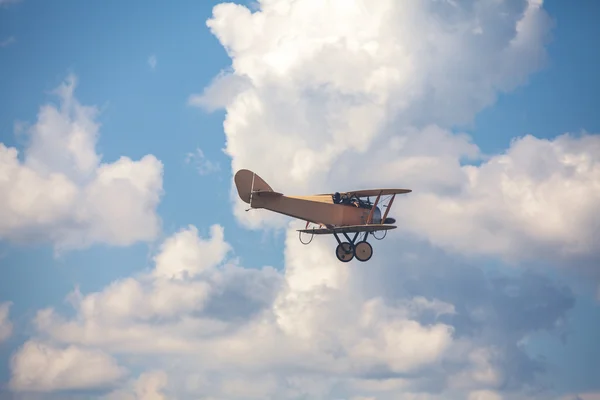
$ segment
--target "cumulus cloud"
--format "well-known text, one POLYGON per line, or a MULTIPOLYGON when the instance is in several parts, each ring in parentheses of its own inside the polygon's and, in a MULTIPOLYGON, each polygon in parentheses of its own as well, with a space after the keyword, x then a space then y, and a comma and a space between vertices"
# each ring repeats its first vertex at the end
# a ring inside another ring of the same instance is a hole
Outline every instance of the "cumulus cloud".
POLYGON ((120 389, 113 392, 102 398, 104 400, 166 400, 167 398, 162 391, 168 382, 168 375, 163 371, 157 370, 143 373, 125 389, 120 389))
POLYGON ((58 250, 88 247, 95 242, 123 246, 139 241, 153 240, 160 229, 160 222, 156 211, 162 192, 162 163, 150 154, 137 161, 122 157, 111 163, 101 163, 102 156, 95 149, 99 134, 99 125, 96 121, 98 112, 96 108, 80 104, 74 94, 76 78, 70 75, 54 92, 60 99, 60 105, 47 104, 40 108, 37 122, 28 129, 28 144, 20 158, 17 149, 0 144, 0 238, 16 242, 51 242, 58 250))
MULTIPOLYGON (((600 253, 595 240, 600 234, 600 215, 597 211, 600 205, 600 135, 585 135, 577 136, 565 134, 552 140, 538 139, 529 135, 515 140, 504 154, 495 155, 478 166, 456 166, 454 174, 459 177, 452 191, 428 190, 415 180, 411 186, 421 187, 425 190, 417 190, 402 203, 402 224, 405 229, 451 251, 467 254, 482 254, 498 256, 511 261, 544 259, 545 261, 562 260, 572 264, 578 259, 600 259, 600 253)), ((383 166, 390 172, 406 171, 405 164, 411 161, 403 160, 383 166)))
POLYGON ((13 328, 12 323, 9 318, 9 314, 10 308, 12 304, 11 302, 0 303, 0 343, 7 339, 11 336, 13 328))
MULTIPOLYGON (((438 125, 443 128, 470 121, 475 113, 493 102, 498 92, 512 89, 542 65, 545 56, 544 43, 551 24, 540 3, 532 1, 493 2, 470 0, 455 2, 412 1, 399 3, 386 0, 319 3, 305 0, 292 3, 284 1, 261 1, 255 13, 243 6, 227 3, 216 5, 208 25, 232 58, 231 71, 221 74, 203 95, 194 95, 192 103, 212 107, 222 104, 227 111, 224 127, 233 170, 248 168, 264 174, 273 172, 267 182, 285 192, 346 190, 365 185, 376 185, 372 178, 382 172, 382 162, 373 162, 377 151, 391 145, 397 152, 388 152, 388 159, 397 160, 399 147, 412 138, 416 152, 413 164, 419 163, 429 172, 439 172, 449 165, 460 164, 457 158, 478 156, 477 151, 464 136, 419 135, 427 127, 438 125), (444 144, 433 142, 440 138, 453 145, 446 154, 444 144), (356 165, 370 179, 356 179, 356 165)), ((236 216, 249 226, 259 227, 266 220, 255 213, 243 213, 243 205, 235 205, 236 216)), ((386 183, 401 185, 406 181, 402 175, 390 174, 386 183)), ((274 219, 281 227, 282 219, 274 219)))
POLYGON ((202 94, 194 94, 188 97, 188 105, 202 108, 208 111, 214 111, 220 108, 224 108, 235 98, 237 94, 250 87, 246 79, 240 76, 223 72, 217 76, 205 90, 202 94))
MULTIPOLYGON (((600 255, 592 239, 600 233, 600 218, 594 210, 600 207, 599 135, 564 135, 548 141, 528 136, 515 140, 504 154, 484 155, 466 134, 451 133, 452 126, 469 122, 478 111, 492 103, 499 92, 513 90, 544 64, 546 43, 551 24, 541 1, 518 0, 507 2, 467 0, 453 2, 411 1, 399 3, 385 0, 318 3, 304 0, 291 3, 284 1, 260 1, 255 13, 243 6, 229 3, 217 5, 207 25, 232 57, 231 71, 221 73, 203 95, 193 95, 194 103, 211 108, 220 104, 227 110, 224 128, 233 171, 248 167, 259 174, 276 190, 292 194, 321 193, 371 187, 409 187, 414 192, 395 202, 395 216, 403 228, 446 249, 469 255, 494 255, 513 262, 536 259, 541 255, 554 262, 592 264, 600 255)), ((285 227, 286 219, 260 212, 246 213, 235 192, 231 194, 237 218, 248 227, 285 227)))
POLYGON ((241 268, 233 262, 218 267, 230 251, 230 247, 223 239, 223 229, 218 226, 212 226, 210 239, 201 239, 195 226, 184 229, 167 239, 154 259, 155 265, 151 272, 115 281, 100 292, 83 296, 77 288, 69 297, 81 318, 71 321, 64 321, 52 308, 39 311, 35 321, 40 330, 48 333, 57 340, 65 340, 83 345, 104 346, 113 350, 137 351, 155 353, 191 351, 195 342, 203 337, 225 332, 230 324, 259 312, 272 297, 280 280, 274 269, 252 270, 241 268))
POLYGON ((485 390, 483 391, 476 391, 469 394, 468 400, 501 400, 504 398, 498 394, 494 392, 485 390))
MULTIPOLYGON (((457 254, 450 256, 441 249, 460 249, 461 238, 450 238, 428 228, 426 213, 439 213, 447 221, 461 211, 466 218, 479 209, 442 207, 445 202, 462 198, 476 203, 486 190, 492 198, 499 188, 485 186, 485 178, 493 179, 503 156, 486 157, 467 135, 451 133, 451 125, 468 122, 476 112, 492 103, 498 92, 511 90, 542 64, 549 23, 540 1, 515 0, 502 2, 467 0, 448 2, 420 1, 393 2, 389 0, 339 2, 262 0, 255 11, 230 3, 217 5, 208 25, 232 57, 232 71, 219 76, 203 94, 190 96, 189 103, 211 109, 222 106, 227 110, 224 128, 233 169, 252 168, 276 189, 292 194, 382 186, 410 186, 415 192, 396 201, 399 222, 405 227, 377 244, 368 268, 358 263, 340 264, 335 257, 333 238, 317 237, 309 247, 300 246, 288 220, 259 212, 247 213, 234 192, 236 217, 250 227, 279 226, 287 230, 283 272, 272 268, 248 269, 238 264, 220 226, 211 227, 209 236, 191 225, 165 240, 155 256, 152 270, 121 279, 94 293, 73 292, 69 297, 75 315, 66 315, 54 308, 40 309, 34 320, 36 340, 100 351, 125 360, 143 370, 164 370, 137 382, 150 393, 171 398, 386 399, 520 399, 525 388, 536 387, 536 376, 544 371, 546 363, 528 354, 522 341, 539 331, 562 335, 566 313, 575 303, 571 292, 534 273, 490 276, 457 254), (418 202, 418 194, 433 203, 418 202), (474 159, 480 166, 464 166, 474 159)), ((548 141, 559 146, 558 167, 568 157, 582 158, 585 138, 548 141)), ((517 142, 506 153, 521 175, 546 179, 519 154, 517 142)), ((539 225, 522 231, 534 242, 547 245, 539 225)), ((498 247, 489 247, 484 236, 473 241, 479 253, 498 254, 498 247)), ((134 382, 112 394, 140 393, 134 382)), ((514 201, 502 212, 517 212, 519 201, 514 201)), ((471 222, 463 229, 477 230, 482 222, 471 222)), ((556 237, 565 240, 576 236, 560 231, 556 237)), ((519 247, 505 247, 506 253, 520 254, 519 247)), ((523 218, 524 223, 540 223, 538 219, 523 218)), ((575 174, 579 167, 556 174, 575 174)))
POLYGON ((58 348, 48 344, 35 341, 27 341, 11 359, 12 377, 10 383, 11 389, 15 391, 38 392, 44 392, 74 389, 93 389, 105 387, 119 380, 126 374, 126 370, 118 365, 116 361, 110 356, 97 350, 91 350, 75 346, 69 346, 65 348, 58 348))
POLYGON ((286 242, 286 269, 280 273, 271 268, 248 269, 238 265, 221 227, 213 225, 207 238, 196 227, 189 226, 165 240, 154 258, 154 269, 113 282, 99 292, 84 294, 77 289, 68 297, 77 314, 67 318, 52 308, 40 310, 35 318, 36 340, 95 350, 151 368, 164 370, 123 388, 109 394, 110 398, 141 392, 140 385, 159 396, 230 398, 264 397, 293 398, 303 395, 315 398, 362 395, 385 399, 435 395, 436 391, 444 389, 450 398, 463 398, 471 392, 518 388, 533 382, 532 375, 542 367, 517 345, 524 336, 541 329, 552 331, 572 304, 571 295, 536 276, 490 280, 478 270, 457 263, 446 265, 441 275, 437 256, 430 256, 390 269, 389 262, 374 262, 368 272, 353 265, 340 267, 327 240, 316 240, 309 251, 290 233, 286 242), (472 285, 477 291, 458 290, 461 286, 472 285))
MULTIPOLYGON (((468 135, 451 132, 456 125, 468 124, 477 112, 493 103, 498 93, 510 91, 525 81, 545 63, 545 45, 551 25, 541 1, 373 1, 325 2, 257 1, 255 11, 233 3, 218 4, 207 24, 231 57, 231 70, 221 73, 203 93, 191 95, 188 103, 208 109, 225 108, 226 153, 232 158, 232 171, 247 167, 258 173, 276 190, 295 195, 372 187, 409 187, 415 192, 396 200, 394 216, 403 228, 381 244, 367 269, 340 266, 333 254, 334 242, 323 238, 300 250, 289 237, 286 243, 284 286, 271 307, 277 326, 285 335, 317 347, 319 356, 307 351, 302 357, 321 367, 321 374, 307 370, 313 398, 489 398, 518 398, 520 389, 535 384, 536 375, 544 372, 544 363, 528 355, 520 341, 537 331, 561 332, 566 312, 574 305, 570 292, 533 273, 517 277, 486 277, 479 268, 466 266, 462 255, 494 255, 517 261, 546 252, 551 257, 594 257, 594 249, 589 245, 595 189, 583 188, 595 179, 595 152, 595 137, 562 137, 547 142, 528 137, 516 141, 504 155, 484 155, 468 135), (577 220, 545 221, 529 212, 531 199, 543 203, 551 213, 561 209, 563 193, 547 189, 562 178, 565 185, 579 185, 590 198, 586 206, 571 205, 577 220), (538 153, 549 146, 555 149, 545 153, 549 162, 536 167, 524 152, 538 153), (459 254, 451 257, 430 244, 459 254), (414 348, 419 347, 414 356, 404 345, 414 348), (514 192, 525 181, 531 184, 514 192), (497 166, 511 165, 510 171, 497 166), (331 354, 337 362, 326 361, 331 354)), ((248 228, 289 227, 287 219, 261 211, 246 213, 233 188, 234 213, 248 228)), ((278 387, 281 399, 298 389, 291 384, 282 386, 276 377, 260 383, 262 388, 278 387)), ((292 354, 286 360, 297 363, 292 354)))

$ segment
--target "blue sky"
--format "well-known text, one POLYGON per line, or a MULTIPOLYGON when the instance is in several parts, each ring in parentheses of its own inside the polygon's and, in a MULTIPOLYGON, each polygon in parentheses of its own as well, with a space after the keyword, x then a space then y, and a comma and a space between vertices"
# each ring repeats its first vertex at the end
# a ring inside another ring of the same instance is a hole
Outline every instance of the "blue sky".
MULTIPOLYGON (((197 227, 201 237, 208 236, 211 225, 220 224, 242 268, 263 271, 263 266, 272 266, 283 275, 285 270, 303 263, 285 258, 286 242, 282 230, 250 229, 233 212, 230 194, 232 175, 232 157, 223 151, 229 138, 223 127, 227 112, 232 119, 237 115, 233 105, 211 112, 187 104, 190 96, 202 92, 222 70, 231 68, 231 60, 220 41, 205 25, 219 1, 142 2, 138 1, 115 3, 25 0, 0 7, 0 41, 15 38, 0 49, 0 140, 5 146, 18 148, 22 162, 27 136, 15 128, 23 122, 35 125, 41 105, 58 102, 51 92, 72 73, 78 78, 74 96, 81 104, 98 106, 100 128, 96 151, 105 163, 113 163, 124 155, 136 161, 150 153, 163 163, 162 189, 164 193, 155 211, 160 219, 160 231, 153 240, 118 246, 100 242, 56 255, 53 241, 17 243, 7 231, 0 239, 0 302, 11 301, 12 335, 0 345, 0 382, 8 383, 11 378, 10 357, 31 337, 41 337, 32 326, 32 318, 41 308, 52 307, 68 316, 73 313, 63 299, 77 285, 83 294, 101 291, 114 281, 151 268, 162 241, 191 224, 197 227), (217 169, 206 174, 198 173, 198 148, 217 169), (197 154, 187 163, 187 154, 197 154), (156 65, 148 61, 155 56, 156 65)), ((488 107, 475 107, 469 124, 448 124, 442 128, 469 133, 483 154, 504 153, 514 138, 529 135, 552 140, 563 133, 600 132, 600 117, 596 111, 600 100, 600 81, 595 70, 600 58, 600 48, 592 39, 600 36, 598 21, 600 5, 592 0, 570 3, 548 0, 542 6, 553 22, 545 64, 525 73, 525 83, 506 93, 492 89, 497 99, 488 107)), ((553 383, 552 395, 592 392, 600 393, 600 351, 595 339, 600 333, 600 309, 597 302, 597 252, 592 252, 591 278, 568 264, 546 266, 542 256, 508 266, 497 253, 472 260, 467 253, 456 257, 485 271, 487 265, 506 276, 530 269, 560 285, 567 283, 574 294, 575 306, 565 311, 569 333, 566 345, 546 332, 530 332, 533 338, 527 343, 532 353, 541 353, 552 366, 542 380, 553 383)), ((236 154, 240 161, 256 166, 270 154, 236 154)), ((445 249, 446 242, 436 242, 437 235, 427 232, 428 244, 445 249)), ((324 181, 310 174, 315 182, 299 188, 316 187, 324 181)), ((169 361, 152 366, 168 371, 169 361)), ((138 372, 145 367, 134 362, 129 368, 138 372)), ((234 51, 240 60, 245 49, 241 46, 234 51)), ((600 164, 599 153, 592 153, 594 165, 600 164)), ((266 176, 278 175, 276 170, 262 170, 266 176)), ((507 388, 500 385, 490 390, 500 393, 507 388)), ((241 44, 244 33, 232 30, 231 36, 240 35, 241 44)), ((327 174, 335 177, 335 163, 327 174)), ((102 393, 115 389, 110 383, 102 393)), ((260 123, 247 129, 261 130, 260 123)), ((122 364, 124 355, 114 355, 122 364)), ((300 252, 312 252, 310 245, 300 252)), ((276 106, 267 113, 277 114, 276 106)))
POLYGON ((586 40, 596 36, 599 28, 593 20, 599 9, 598 3, 591 1, 581 1, 574 7, 568 7, 560 1, 546 1, 544 7, 552 17, 555 24, 551 40, 548 45, 548 62, 545 68, 529 78, 529 83, 506 95, 502 95, 494 106, 482 111, 477 117, 473 134, 482 136, 478 143, 482 146, 489 146, 490 150, 501 150, 516 133, 522 135, 529 133, 539 137, 552 137, 567 132, 587 131, 593 133, 598 131, 600 122, 597 114, 594 110, 598 100, 598 90, 600 83, 595 78, 594 63, 600 55, 599 48, 586 40))

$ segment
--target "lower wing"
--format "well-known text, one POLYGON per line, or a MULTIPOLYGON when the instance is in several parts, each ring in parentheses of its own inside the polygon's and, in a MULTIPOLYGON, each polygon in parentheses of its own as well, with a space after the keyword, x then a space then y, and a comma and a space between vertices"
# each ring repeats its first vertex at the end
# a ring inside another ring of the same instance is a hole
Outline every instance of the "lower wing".
POLYGON ((299 230, 297 232, 314 234, 319 235, 324 234, 345 233, 368 232, 384 231, 394 229, 397 227, 393 225, 377 224, 366 224, 364 225, 356 225, 336 227, 329 228, 325 228, 307 229, 299 230))

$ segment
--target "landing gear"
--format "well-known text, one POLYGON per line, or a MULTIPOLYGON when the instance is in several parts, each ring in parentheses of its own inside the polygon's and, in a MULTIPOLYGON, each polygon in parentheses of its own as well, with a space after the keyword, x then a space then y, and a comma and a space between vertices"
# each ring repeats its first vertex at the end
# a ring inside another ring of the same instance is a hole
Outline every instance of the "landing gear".
POLYGON ((339 261, 344 262, 350 262, 355 256, 358 261, 365 262, 371 258, 373 253, 373 247, 366 241, 368 233, 365 231, 363 240, 356 242, 356 240, 360 234, 358 231, 351 240, 346 233, 343 233, 348 242, 341 242, 337 233, 333 233, 339 245, 336 248, 336 255, 339 261))
POLYGON ((350 242, 344 242, 337 245, 336 250, 336 255, 338 259, 342 262, 347 262, 351 261, 354 257, 354 254, 353 247, 350 242))
POLYGON ((354 248, 354 254, 358 261, 365 262, 367 261, 372 257, 373 251, 372 246, 365 240, 364 240, 357 243, 354 248))

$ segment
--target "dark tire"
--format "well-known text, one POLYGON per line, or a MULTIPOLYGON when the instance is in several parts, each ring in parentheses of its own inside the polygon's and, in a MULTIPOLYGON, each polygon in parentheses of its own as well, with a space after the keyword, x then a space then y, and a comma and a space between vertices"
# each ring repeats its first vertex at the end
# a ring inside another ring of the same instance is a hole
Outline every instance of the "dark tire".
POLYGON ((353 248, 351 244, 347 242, 343 242, 336 247, 336 255, 339 261, 343 262, 347 262, 351 261, 354 257, 354 253, 353 248))
POLYGON ((371 259, 373 252, 372 246, 366 241, 365 242, 364 240, 357 243, 354 248, 354 255, 356 259, 362 262, 365 262, 371 259))

